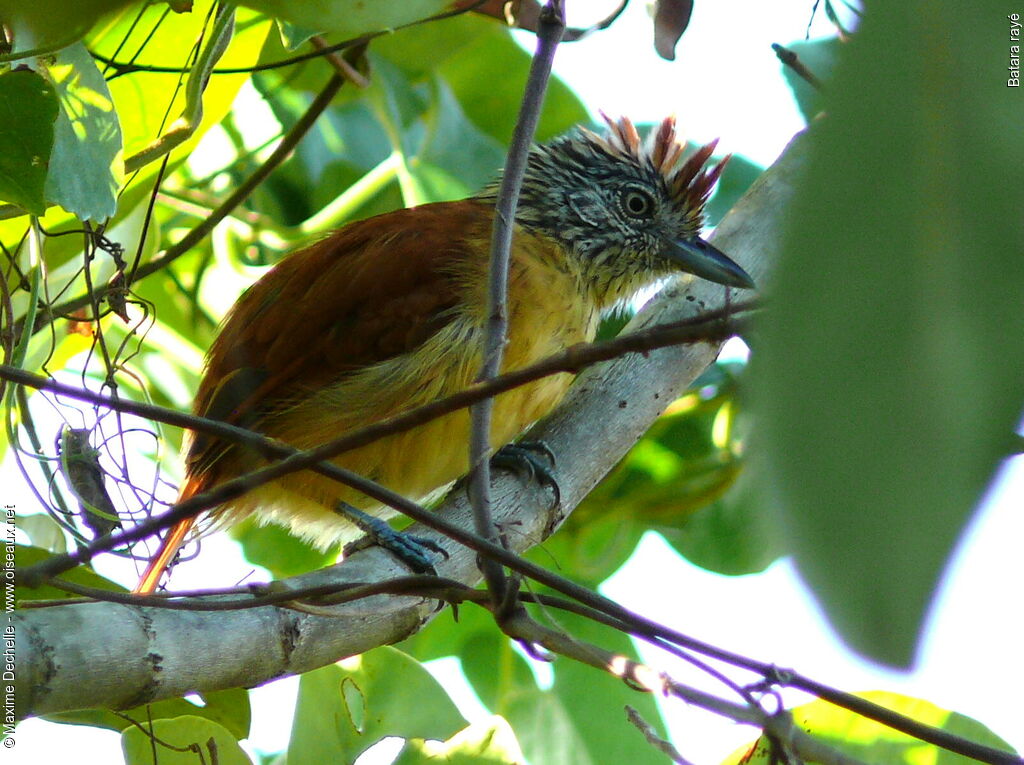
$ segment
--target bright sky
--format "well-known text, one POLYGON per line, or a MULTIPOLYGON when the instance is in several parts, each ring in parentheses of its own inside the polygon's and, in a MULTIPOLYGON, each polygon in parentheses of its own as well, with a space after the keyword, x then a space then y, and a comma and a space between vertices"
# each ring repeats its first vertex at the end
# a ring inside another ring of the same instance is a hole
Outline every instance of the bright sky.
MULTIPOLYGON (((1024 580, 1019 545, 1024 536, 1024 460, 1017 458, 1009 466, 964 541, 932 615, 918 669, 906 676, 885 672, 851 655, 834 637, 788 561, 779 561, 763 574, 732 578, 714 575, 681 561, 655 534, 647 535, 637 554, 603 589, 631 609, 716 645, 802 672, 823 682, 849 690, 884 689, 907 693, 977 718, 1024 751, 1024 664, 1019 659, 1024 617, 1019 601, 1019 583, 1024 580), (673 581, 672 592, 659 591, 652 583, 673 581)), ((675 62, 661 61, 653 52, 650 21, 643 3, 635 1, 611 29, 560 49, 554 68, 592 108, 644 122, 676 113, 682 132, 697 142, 721 136, 720 148, 768 165, 803 125, 769 44, 802 40, 811 4, 810 0, 733 0, 728 3, 698 2, 675 62)), ((109 732, 29 721, 18 727, 17 761, 68 761, 70 752, 78 765, 118 761, 119 737, 109 732)), ((694 763, 716 763, 755 734, 678 703, 663 707, 677 746, 694 763)), ((268 753, 286 747, 296 681, 288 678, 255 691, 252 748, 268 753)), ((449 662, 436 668, 468 716, 484 714, 469 691, 459 684, 449 662)), ((247 569, 229 541, 215 536, 203 544, 206 557, 232 560, 236 570, 247 569)), ((569 22, 586 25, 612 8, 615 1, 582 3, 569 0, 569 9, 584 8, 589 15, 569 22)), ((646 659, 684 681, 695 678, 675 661, 645 653, 646 659)), ((181 567, 174 584, 185 589, 205 577, 197 566, 181 567)), ((822 35, 831 32, 822 16, 811 30, 822 35)))

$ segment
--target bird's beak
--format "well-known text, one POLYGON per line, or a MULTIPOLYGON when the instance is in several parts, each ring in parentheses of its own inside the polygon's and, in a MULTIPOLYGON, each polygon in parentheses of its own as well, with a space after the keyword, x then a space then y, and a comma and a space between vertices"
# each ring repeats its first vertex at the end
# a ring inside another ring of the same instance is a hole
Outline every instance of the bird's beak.
POLYGON ((734 261, 711 244, 701 238, 697 237, 692 239, 681 239, 667 242, 662 254, 668 261, 683 271, 722 285, 748 289, 756 288, 753 279, 734 261))

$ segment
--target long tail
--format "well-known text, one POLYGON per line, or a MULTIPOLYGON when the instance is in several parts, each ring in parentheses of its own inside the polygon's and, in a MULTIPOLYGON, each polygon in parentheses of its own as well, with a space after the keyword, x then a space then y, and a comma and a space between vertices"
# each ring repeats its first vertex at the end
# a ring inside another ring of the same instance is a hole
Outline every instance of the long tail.
MULTIPOLYGON (((194 516, 177 522, 169 531, 163 540, 157 553, 150 561, 145 572, 132 592, 136 594, 150 594, 156 590, 164 574, 183 545, 188 534, 196 520, 194 516)), ((198 481, 193 478, 189 478, 182 487, 179 493, 178 502, 184 501, 196 493, 198 488, 198 481)))

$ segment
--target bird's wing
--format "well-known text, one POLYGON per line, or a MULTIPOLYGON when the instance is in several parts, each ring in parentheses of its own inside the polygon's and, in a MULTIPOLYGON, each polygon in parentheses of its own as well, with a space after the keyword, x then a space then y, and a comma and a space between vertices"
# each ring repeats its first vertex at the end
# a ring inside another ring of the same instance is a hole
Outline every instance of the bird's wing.
MULTIPOLYGON (((486 250, 493 208, 470 200, 405 209, 350 224, 329 237, 287 257, 249 289, 233 307, 209 353, 206 372, 195 398, 195 412, 248 427, 257 426, 261 413, 368 366, 411 351, 451 321, 465 292, 465 265, 468 258, 480 258, 481 246, 486 250)), ((216 456, 207 453, 210 440, 197 435, 190 450, 189 464, 200 470, 216 456)))

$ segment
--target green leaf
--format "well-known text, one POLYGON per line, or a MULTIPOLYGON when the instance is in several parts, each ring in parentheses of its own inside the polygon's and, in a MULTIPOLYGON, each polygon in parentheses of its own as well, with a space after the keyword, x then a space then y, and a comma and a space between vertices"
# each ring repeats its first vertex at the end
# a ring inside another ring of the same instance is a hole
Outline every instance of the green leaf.
POLYGON ((290 0, 246 0, 241 4, 301 27, 333 32, 346 37, 356 37, 367 33, 387 30, 436 15, 451 9, 448 0, 405 0, 399 3, 367 3, 363 0, 305 0, 301 3, 290 0))
POLYGON ((117 208, 116 195, 121 182, 123 170, 121 129, 105 79, 97 68, 95 62, 82 43, 77 43, 58 52, 48 70, 56 87, 61 107, 55 126, 53 152, 45 189, 48 201, 55 203, 84 220, 102 221, 113 216, 117 208))
POLYGON ((289 533, 281 526, 274 524, 260 526, 251 519, 247 520, 231 529, 230 535, 242 545, 245 558, 251 563, 267 568, 275 578, 284 578, 319 569, 337 560, 337 552, 321 552, 289 533))
POLYGON ((52 85, 40 75, 27 69, 0 73, 0 145, 4 146, 0 154, 0 198, 17 205, 36 215, 41 215, 45 209, 44 187, 54 141, 54 124, 59 108, 56 93, 52 85))
POLYGON ((50 553, 67 553, 67 540, 63 528, 49 515, 45 513, 36 513, 29 515, 20 515, 16 517, 15 523, 17 528, 26 534, 34 547, 42 549, 50 553))
POLYGON ((289 765, 317 765, 328 762, 353 762, 361 753, 384 737, 447 739, 466 724, 443 689, 424 668, 408 656, 391 647, 381 647, 337 664, 333 664, 302 675, 287 759, 289 765))
POLYGON ((460 196, 470 196, 496 177, 505 160, 505 148, 499 142, 476 127, 465 114, 455 95, 445 80, 437 78, 432 81, 432 96, 428 110, 423 116, 426 126, 426 134, 418 152, 418 161, 432 165, 457 180, 465 190, 460 196))
POLYGON ((503 718, 495 716, 467 727, 445 742, 415 740, 409 741, 393 765, 416 765, 441 762, 453 765, 470 765, 492 763, 499 765, 504 762, 513 765, 524 762, 522 751, 510 726, 503 718))
MULTIPOLYGON (((127 13, 87 39, 88 49, 116 59, 122 49, 139 51, 133 60, 138 65, 187 66, 191 43, 201 35, 210 0, 196 0, 192 13, 168 14, 158 3, 148 6, 138 14, 127 13)), ((166 126, 162 124, 167 115, 179 115, 185 101, 181 92, 182 74, 136 72, 111 79, 108 84, 122 129, 125 155, 133 154, 159 137, 166 126)), ((203 121, 192 137, 173 152, 167 167, 168 174, 192 151, 206 130, 223 119, 243 83, 250 79, 248 74, 212 76, 203 94, 203 121)), ((221 67, 246 67, 254 64, 272 22, 257 17, 250 11, 238 9, 235 35, 220 62, 221 67)), ((127 217, 151 194, 160 162, 154 162, 130 178, 130 183, 119 193, 117 215, 112 223, 117 224, 127 217)), ((71 259, 81 257, 82 241, 81 236, 59 236, 46 239, 45 257, 50 273, 71 259)), ((58 207, 50 207, 42 223, 47 232, 58 233, 82 229, 77 218, 58 207)), ((23 236, 26 225, 25 219, 0 221, 0 240, 12 250, 23 236)))
MULTIPOLYGON (((435 76, 439 65, 476 40, 478 36, 492 34, 496 31, 509 35, 503 24, 483 16, 469 13, 407 29, 375 40, 372 47, 375 55, 385 57, 404 71, 415 81, 425 81, 435 76)), ((478 69, 490 66, 486 59, 478 59, 475 65, 478 69)))
POLYGON ((152 727, 146 722, 142 723, 144 729, 134 726, 126 728, 122 734, 122 747, 127 765, 195 765, 199 762, 215 762, 219 765, 251 765, 251 761, 239 745, 237 739, 223 727, 210 720, 195 716, 188 715, 171 719, 153 720, 152 727))
POLYGON ((458 609, 457 620, 455 611, 447 610, 423 629, 398 644, 399 648, 420 662, 424 662, 450 656, 457 656, 465 661, 464 647, 480 635, 490 633, 495 629, 494 622, 488 611, 481 608, 465 606, 458 609))
POLYGON ((320 33, 322 30, 318 28, 312 28, 298 27, 286 21, 278 19, 277 24, 281 43, 287 51, 292 52, 312 37, 320 33))
MULTIPOLYGON (((584 743, 582 749, 574 759, 562 760, 548 759, 550 763, 588 762, 597 765, 608 763, 621 763, 662 765, 666 759, 646 741, 627 720, 623 710, 629 704, 663 737, 667 735, 653 695, 635 690, 619 679, 582 663, 562 658, 554 666, 554 682, 551 692, 559 701, 576 734, 584 743)), ((637 658, 636 651, 629 636, 582 618, 566 613, 559 616, 559 625, 575 638, 598 645, 602 648, 633 659, 637 658)), ((541 765, 541 760, 530 754, 531 762, 541 765)))
POLYGON ((854 648, 889 665, 908 666, 912 660, 924 617, 952 550, 1005 455, 1006 440, 1018 424, 1024 397, 1024 257, 1024 223, 1018 194, 1024 147, 1019 138, 1020 108, 998 73, 1005 72, 1005 51, 991 45, 986 2, 930 4, 928 13, 896 1, 879 4, 841 55, 838 71, 826 95, 826 117, 811 126, 809 166, 793 207, 754 364, 761 446, 780 501, 787 539, 798 566, 836 628, 854 648))
MULTIPOLYGON (((528 759, 534 765, 600 765, 611 762, 659 763, 663 761, 626 720, 622 710, 625 704, 635 707, 648 722, 660 728, 660 716, 652 696, 631 689, 619 679, 569 659, 560 657, 553 665, 554 682, 550 690, 539 689, 526 661, 512 649, 508 639, 492 626, 488 631, 478 633, 458 652, 464 672, 483 703, 494 713, 502 715, 512 725, 528 759)), ((558 613, 558 621, 571 635, 617 653, 635 658, 635 651, 628 636, 569 614, 558 613)))
POLYGON ((490 615, 480 609, 474 609, 485 616, 485 622, 480 629, 471 632, 471 636, 458 647, 457 654, 462 666, 464 674, 483 704, 491 711, 497 714, 505 714, 510 700, 525 697, 534 697, 541 692, 525 659, 513 650, 510 640, 499 630, 490 615))
POLYGON ((683 518, 679 524, 656 524, 651 527, 663 536, 673 548, 691 562, 708 570, 731 576, 760 572, 786 553, 784 541, 771 513, 766 512, 770 501, 762 477, 758 475, 755 466, 744 464, 736 481, 725 494, 707 506, 683 518))
POLYGON ((77 0, 73 3, 68 3, 63 0, 34 0, 30 2, 16 2, 6 3, 2 9, 5 23, 13 32, 13 38, 17 43, 17 51, 23 54, 33 51, 52 52, 70 45, 79 39, 106 14, 128 4, 130 0, 77 0))
POLYGON ((638 506, 628 501, 610 504, 601 501, 607 494, 599 488, 600 494, 591 502, 589 496, 586 508, 581 515, 579 507, 555 535, 527 553, 526 557, 538 564, 549 567, 555 565, 564 575, 585 586, 595 588, 619 569, 629 559, 649 525, 629 513, 638 506))
POLYGON ((623 565, 646 529, 658 531, 681 553, 692 562, 716 572, 735 575, 760 571, 786 552, 774 517, 765 511, 768 500, 763 479, 754 474, 741 456, 742 436, 736 437, 739 403, 735 394, 743 365, 717 363, 697 381, 690 392, 677 400, 604 481, 584 500, 555 537, 529 555, 534 560, 542 563, 553 558, 578 580, 594 587, 623 565))
MULTIPOLYGON (((528 762, 532 765, 600 765, 611 762, 621 762, 612 758, 606 759, 599 756, 595 759, 594 755, 561 699, 551 693, 539 691, 509 699, 506 705, 506 714, 523 746, 528 762)), ((580 694, 577 688, 578 699, 585 696, 592 699, 594 690, 588 681, 586 694, 580 694)), ((606 720, 603 713, 599 719, 606 720)))
MULTIPOLYGON (((968 765, 978 760, 943 750, 827 702, 818 700, 793 709, 792 713, 797 727, 842 753, 861 762, 880 763, 887 765, 919 765, 926 762, 932 765, 968 765)), ((857 695, 875 703, 928 725, 976 743, 1010 752, 1011 747, 978 721, 960 714, 942 709, 929 702, 893 693, 876 691, 857 695)), ((769 747, 759 739, 754 756, 747 758, 748 747, 744 747, 725 761, 730 765, 769 765, 772 761, 769 747)))
MULTIPOLYGON (((125 588, 97 574, 90 567, 80 566, 60 575, 60 578, 76 584, 117 592, 128 592, 125 588)), ((44 584, 33 589, 22 585, 15 586, 15 597, 17 601, 28 600, 43 600, 62 599, 75 596, 53 585, 44 584)), ((53 556, 48 551, 35 547, 15 545, 16 567, 23 568, 41 562, 53 556)))
MULTIPOLYGON (((153 4, 135 14, 126 14, 115 23, 99 31, 87 40, 89 49, 116 61, 129 60, 142 67, 188 67, 191 62, 192 48, 209 30, 211 0, 196 0, 191 13, 169 14, 158 4, 153 4), (126 50, 139 51, 131 56, 123 55, 126 50)), ((181 114, 185 105, 184 87, 187 77, 182 73, 137 71, 110 79, 109 86, 124 134, 125 156, 133 155, 159 138, 181 114)), ((203 118, 192 137, 176 149, 172 156, 180 158, 188 155, 204 132, 221 121, 230 108, 239 89, 251 76, 247 73, 221 74, 210 77, 203 92, 203 118)), ((254 65, 273 23, 247 10, 240 9, 236 12, 234 37, 218 63, 219 68, 242 68, 254 65)), ((110 75, 118 70, 111 68, 104 73, 110 75)), ((147 185, 151 191, 151 177, 147 185)))
MULTIPOLYGON (((507 30, 488 23, 474 39, 442 62, 437 71, 438 75, 447 82, 467 117, 484 133, 493 137, 503 146, 511 140, 531 57, 516 44, 507 30)), ((537 141, 543 141, 565 132, 575 125, 587 122, 589 118, 587 111, 576 95, 560 80, 553 78, 549 83, 536 136, 537 141)))
POLYGON ((244 689, 237 688, 199 694, 205 704, 200 706, 184 698, 169 699, 140 706, 117 714, 103 709, 79 710, 43 716, 48 721, 66 724, 91 726, 123 731, 135 725, 132 721, 143 723, 149 720, 176 718, 188 716, 204 718, 220 725, 237 739, 247 738, 250 730, 251 713, 248 692, 244 689))
MULTIPOLYGON (((831 80, 843 44, 838 38, 833 37, 810 41, 797 41, 787 46, 820 82, 827 83, 831 80)), ((782 66, 784 77, 791 90, 801 112, 808 125, 823 110, 824 104, 821 89, 812 86, 789 66, 782 66)))

